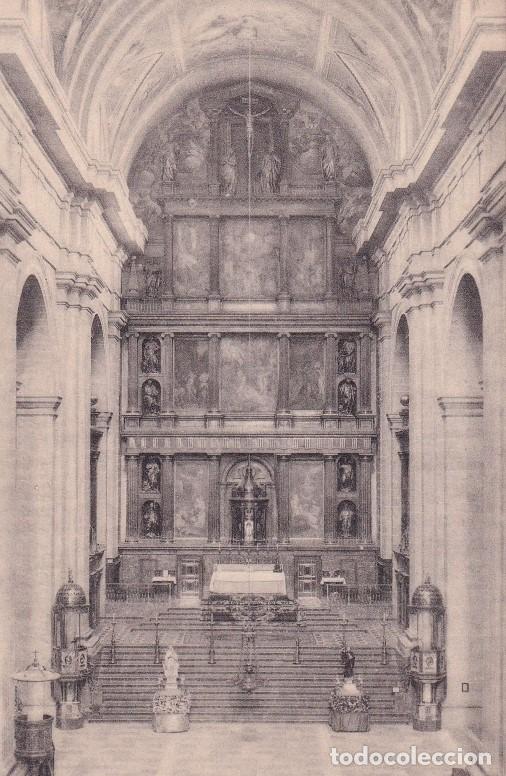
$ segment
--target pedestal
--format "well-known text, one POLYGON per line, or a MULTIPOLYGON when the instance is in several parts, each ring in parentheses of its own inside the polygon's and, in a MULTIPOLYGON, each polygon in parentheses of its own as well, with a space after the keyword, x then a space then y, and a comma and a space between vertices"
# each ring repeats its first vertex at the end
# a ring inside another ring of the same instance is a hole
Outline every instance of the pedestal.
POLYGON ((357 711, 353 712, 340 712, 331 710, 330 715, 329 724, 332 729, 337 732, 365 732, 369 731, 369 713, 357 711))
POLYGON ((184 732, 189 729, 190 722, 188 713, 170 713, 162 712, 153 714, 153 731, 159 733, 165 733, 184 732))
POLYGON ((25 715, 21 715, 15 718, 15 755, 18 763, 13 773, 19 774, 23 773, 29 776, 38 776, 42 774, 46 776, 54 776, 54 747, 52 739, 52 727, 53 717, 45 714, 43 720, 29 721, 25 715))

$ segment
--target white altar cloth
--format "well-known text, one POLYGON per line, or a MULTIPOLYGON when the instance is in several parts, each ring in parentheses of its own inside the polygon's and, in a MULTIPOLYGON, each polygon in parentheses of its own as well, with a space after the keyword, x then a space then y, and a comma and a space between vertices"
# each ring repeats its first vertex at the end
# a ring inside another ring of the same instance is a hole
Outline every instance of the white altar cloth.
POLYGON ((274 564, 214 564, 209 590, 211 594, 228 595, 245 595, 249 594, 267 596, 286 596, 286 581, 284 572, 274 572, 274 564))

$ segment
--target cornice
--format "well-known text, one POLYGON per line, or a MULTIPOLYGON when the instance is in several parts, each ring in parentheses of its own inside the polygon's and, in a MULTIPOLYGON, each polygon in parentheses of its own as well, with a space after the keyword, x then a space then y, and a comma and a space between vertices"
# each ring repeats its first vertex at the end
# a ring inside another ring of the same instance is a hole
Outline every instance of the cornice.
POLYGON ((382 245, 397 217, 402 203, 408 199, 413 207, 413 192, 418 205, 428 205, 423 192, 429 192, 437 179, 462 142, 477 111, 476 94, 484 95, 497 76, 506 58, 504 47, 504 35, 506 24, 503 19, 476 18, 461 45, 459 53, 454 59, 445 74, 436 94, 432 111, 412 153, 402 164, 393 165, 380 173, 374 185, 371 204, 366 214, 356 227, 354 238, 359 253, 373 253, 376 248, 382 245), (421 199, 417 192, 422 192, 421 199))
POLYGON ((108 312, 108 336, 113 339, 120 341, 122 332, 126 326, 128 321, 128 317, 124 311, 120 310, 108 312))
POLYGON ((60 271, 56 273, 56 285, 59 292, 59 298, 58 303, 71 305, 76 303, 82 307, 82 297, 86 296, 91 300, 96 299, 105 287, 104 283, 97 275, 85 274, 69 271, 60 271), (72 299, 73 296, 78 299, 72 299))
POLYGON ((450 396, 448 397, 439 397, 438 401, 442 414, 443 418, 452 417, 483 417, 483 398, 480 396, 450 396))
POLYGON ((479 201, 473 208, 463 223, 472 238, 484 241, 491 237, 495 237, 503 233, 503 223, 506 212, 506 181, 502 179, 497 179, 499 175, 504 175, 504 163, 494 178, 485 188, 479 201))
POLYGON ((146 229, 135 215, 128 196, 128 188, 123 175, 108 164, 99 162, 92 158, 70 112, 66 94, 43 55, 33 43, 30 33, 22 19, 2 18, 0 22, 0 67, 7 82, 26 112, 38 140, 69 187, 97 197, 103 208, 104 219, 117 241, 133 251, 142 251, 146 238, 146 229))
POLYGON ((442 288, 444 284, 444 272, 436 270, 429 270, 416 273, 405 272, 399 279, 394 287, 399 293, 402 298, 410 300, 415 296, 421 304, 436 304, 439 300, 436 295, 442 288))
POLYGON ((31 396, 17 395, 16 402, 17 414, 23 416, 49 416, 56 417, 58 413, 58 409, 63 397, 55 396, 31 396))

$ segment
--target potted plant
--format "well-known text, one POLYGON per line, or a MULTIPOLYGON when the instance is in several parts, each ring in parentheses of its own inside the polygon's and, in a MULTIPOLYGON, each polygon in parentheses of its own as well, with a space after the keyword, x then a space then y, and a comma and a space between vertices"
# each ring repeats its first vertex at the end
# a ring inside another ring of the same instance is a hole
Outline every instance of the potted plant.
POLYGON ((361 692, 355 684, 352 679, 345 679, 342 686, 338 685, 332 689, 330 696, 329 703, 330 714, 329 723, 333 730, 343 732, 364 732, 369 730, 369 697, 361 692))

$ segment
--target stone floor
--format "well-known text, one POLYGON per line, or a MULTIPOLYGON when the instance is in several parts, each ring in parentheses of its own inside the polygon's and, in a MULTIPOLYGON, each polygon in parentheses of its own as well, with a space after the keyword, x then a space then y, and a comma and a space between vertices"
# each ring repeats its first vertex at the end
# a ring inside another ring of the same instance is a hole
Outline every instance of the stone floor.
POLYGON ((450 776, 452 768, 429 766, 332 766, 330 755, 331 746, 342 752, 358 752, 367 744, 370 751, 405 751, 415 744, 419 751, 456 751, 445 732, 420 734, 405 725, 374 726, 369 733, 342 734, 333 732, 324 724, 217 724, 193 723, 188 733, 172 734, 156 734, 145 724, 127 724, 89 724, 79 731, 54 731, 56 754, 55 776, 331 776, 444 776, 450 776))

